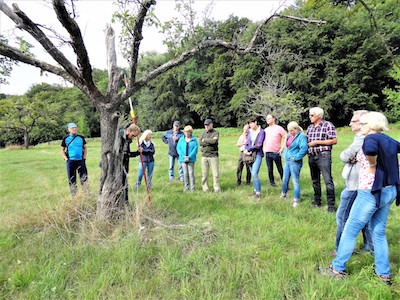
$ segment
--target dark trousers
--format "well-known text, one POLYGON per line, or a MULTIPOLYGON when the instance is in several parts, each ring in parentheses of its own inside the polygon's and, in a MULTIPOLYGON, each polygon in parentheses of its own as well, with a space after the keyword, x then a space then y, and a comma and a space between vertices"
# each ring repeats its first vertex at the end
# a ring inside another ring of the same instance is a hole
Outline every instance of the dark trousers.
POLYGON ((251 180, 251 173, 250 169, 249 164, 243 162, 243 152, 240 152, 240 155, 238 160, 237 173, 237 184, 241 184, 242 173, 243 171, 243 167, 246 166, 246 172, 247 170, 246 177, 246 184, 250 184, 251 180))
POLYGON ((271 185, 275 185, 275 181, 273 173, 273 162, 275 162, 277 168, 280 175, 282 181, 283 175, 283 170, 282 166, 281 157, 279 154, 280 153, 270 152, 266 152, 265 154, 266 162, 268 170, 269 181, 271 185))
POLYGON ((125 203, 129 208, 129 198, 128 194, 129 194, 128 182, 128 178, 127 173, 124 168, 123 172, 122 181, 123 179, 123 183, 124 195, 125 203))
POLYGON ((328 207, 335 208, 335 191, 331 173, 331 166, 332 162, 331 157, 331 151, 324 151, 320 153, 315 155, 310 155, 308 160, 309 164, 311 177, 314 191, 314 200, 313 204, 320 206, 321 204, 321 185, 320 178, 321 172, 326 186, 327 196, 327 201, 328 207))
POLYGON ((77 172, 78 172, 80 180, 82 187, 86 187, 85 186, 88 179, 88 175, 86 166, 85 159, 81 159, 83 160, 67 160, 66 165, 67 172, 70 191, 72 196, 75 196, 77 192, 77 172))

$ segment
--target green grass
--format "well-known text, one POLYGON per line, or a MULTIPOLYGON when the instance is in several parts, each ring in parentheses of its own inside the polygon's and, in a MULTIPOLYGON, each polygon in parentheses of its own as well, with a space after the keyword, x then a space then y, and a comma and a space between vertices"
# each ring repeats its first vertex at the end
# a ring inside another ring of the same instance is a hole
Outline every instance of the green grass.
MULTIPOLYGON (((182 193, 183 187, 179 182, 168 183, 167 146, 162 143, 159 134, 155 133, 156 153, 156 164, 151 193, 153 211, 149 210, 144 185, 137 195, 130 189, 130 198, 135 207, 121 222, 105 225, 96 223, 94 216, 99 177, 100 145, 98 140, 89 140, 87 160, 92 196, 80 195, 72 200, 69 195, 65 167, 58 142, 40 145, 28 150, 0 150, 0 298, 11 299, 277 299, 400 299, 400 221, 399 208, 393 205, 389 217, 387 230, 393 286, 388 288, 373 275, 373 257, 364 253, 352 256, 348 264, 349 275, 343 282, 320 276, 317 272, 318 265, 327 266, 330 262, 329 252, 334 248, 336 229, 335 216, 327 213, 326 198, 322 209, 310 209, 313 193, 306 157, 301 174, 301 205, 294 210, 291 206, 292 188, 286 201, 279 200, 280 188, 267 187, 267 171, 265 162, 261 167, 262 199, 258 204, 247 196, 253 191, 251 186, 236 187, 236 167, 238 155, 236 144, 240 131, 232 129, 219 129, 221 134, 220 147, 220 172, 221 194, 203 193, 201 187, 200 153, 195 167, 196 193, 182 193)), ((352 140, 353 136, 348 129, 338 129, 339 138, 333 152, 333 172, 337 203, 344 183, 341 177, 342 164, 338 155, 352 140)), ((132 158, 129 183, 133 187, 137 171, 138 160, 132 158)), ((388 134, 400 140, 400 129, 395 129, 388 134)), ((360 248, 362 243, 360 236, 356 247, 360 248)))

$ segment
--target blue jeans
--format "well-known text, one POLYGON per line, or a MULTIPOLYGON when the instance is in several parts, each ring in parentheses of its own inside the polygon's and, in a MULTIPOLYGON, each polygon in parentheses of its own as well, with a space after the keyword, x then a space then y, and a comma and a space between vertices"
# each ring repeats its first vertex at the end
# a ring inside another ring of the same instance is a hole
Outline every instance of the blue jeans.
MULTIPOLYGON (((339 244, 345 225, 347 221, 353 204, 356 198, 357 194, 357 190, 348 190, 345 188, 342 192, 340 198, 340 202, 339 206, 337 210, 336 218, 337 224, 337 229, 335 247, 336 251, 338 251, 339 244)), ((371 234, 367 224, 362 230, 364 246, 364 250, 367 251, 373 252, 373 246, 371 234)))
POLYGON ((298 200, 300 199, 300 180, 299 182, 300 172, 303 164, 302 161, 293 161, 289 159, 289 160, 285 161, 285 165, 283 174, 282 189, 282 193, 286 194, 288 190, 290 177, 292 177, 292 180, 294 192, 294 198, 298 200))
POLYGON ((175 159, 177 160, 178 164, 178 169, 180 181, 183 182, 184 180, 184 176, 182 167, 182 163, 179 161, 179 157, 176 157, 169 155, 169 179, 170 181, 174 179, 174 171, 175 159))
POLYGON ((268 171, 269 181, 271 185, 275 185, 275 181, 273 173, 273 162, 275 162, 277 168, 280 175, 281 179, 283 178, 283 170, 282 166, 281 157, 279 153, 271 152, 266 152, 265 155, 266 162, 268 171))
POLYGON ((86 166, 85 159, 79 160, 72 160, 68 159, 66 163, 67 174, 68 178, 69 186, 71 195, 74 196, 77 192, 77 172, 78 172, 80 180, 82 187, 84 187, 84 184, 87 182, 88 178, 88 174, 86 166))
POLYGON ((321 204, 321 186, 320 177, 321 172, 326 186, 327 196, 327 201, 328 207, 335 208, 335 191, 334 184, 332 179, 331 168, 332 163, 331 158, 331 151, 324 151, 316 155, 309 155, 309 163, 310 171, 314 192, 314 199, 313 204, 320 206, 321 204))
POLYGON ((332 262, 333 268, 338 271, 344 271, 346 268, 346 263, 350 258, 354 249, 358 233, 362 230, 369 221, 370 223, 369 227, 371 231, 374 248, 375 266, 375 272, 379 275, 390 275, 389 252, 388 245, 385 233, 386 225, 390 208, 396 197, 396 186, 390 186, 381 189, 381 201, 379 207, 376 207, 376 201, 370 190, 359 190, 350 212, 349 218, 346 223, 339 245, 337 256, 332 262))
MULTIPOLYGON (((151 183, 154 166, 154 161, 152 162, 143 162, 145 170, 146 170, 146 176, 147 180, 148 188, 151 188, 151 183)), ((138 173, 137 179, 135 185, 135 189, 138 190, 141 184, 142 179, 144 174, 141 162, 139 162, 138 173)))
POLYGON ((257 193, 261 193, 261 184, 258 175, 261 165, 262 161, 262 157, 258 155, 256 155, 256 158, 254 162, 250 167, 253 183, 254 189, 256 192, 257 193))

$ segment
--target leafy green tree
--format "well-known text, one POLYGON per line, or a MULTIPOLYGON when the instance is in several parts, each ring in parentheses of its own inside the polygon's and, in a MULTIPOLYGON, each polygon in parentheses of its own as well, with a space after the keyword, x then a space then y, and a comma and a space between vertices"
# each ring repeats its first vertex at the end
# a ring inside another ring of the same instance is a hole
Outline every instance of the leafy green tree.
POLYGON ((395 66, 391 73, 391 75, 397 82, 397 84, 394 89, 389 88, 385 88, 383 92, 387 96, 386 103, 387 110, 386 115, 391 122, 398 122, 400 118, 400 69, 395 66))
POLYGON ((30 144, 30 138, 29 136, 34 127, 36 126, 39 118, 43 117, 45 109, 45 105, 39 101, 34 101, 37 99, 30 99, 26 97, 22 96, 12 96, 0 102, 0 110, 3 117, 0 123, 0 128, 15 131, 19 131, 23 134, 24 146, 27 150, 30 144))

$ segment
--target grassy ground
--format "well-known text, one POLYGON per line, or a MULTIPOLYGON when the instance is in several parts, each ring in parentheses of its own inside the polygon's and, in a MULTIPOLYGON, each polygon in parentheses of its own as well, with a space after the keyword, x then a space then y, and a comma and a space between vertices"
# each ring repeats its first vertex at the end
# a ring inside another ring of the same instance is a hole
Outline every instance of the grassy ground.
MULTIPOLYGON (((251 186, 236 187, 236 167, 238 155, 236 144, 240 131, 232 129, 220 129, 220 170, 221 194, 201 192, 201 178, 200 161, 196 163, 196 193, 182 193, 183 187, 179 182, 168 183, 168 163, 167 148, 156 133, 156 164, 151 194, 153 210, 149 212, 144 185, 137 195, 131 189, 130 198, 136 208, 117 224, 97 225, 94 216, 99 174, 100 143, 95 140, 88 143, 88 166, 92 195, 70 198, 67 183, 65 165, 59 152, 59 143, 40 145, 28 150, 0 150, 0 298, 11 299, 240 299, 400 299, 400 208, 393 205, 389 216, 387 234, 390 250, 391 270, 394 284, 389 288, 373 275, 373 257, 365 253, 353 255, 348 264, 349 276, 341 282, 320 276, 317 272, 318 265, 327 266, 331 259, 329 252, 333 250, 336 229, 335 216, 327 213, 326 198, 322 209, 310 209, 313 192, 306 158, 301 174, 302 193, 300 206, 294 210, 291 206, 292 188, 286 201, 279 200, 280 188, 269 188, 267 184, 267 171, 265 161, 260 171, 262 186, 262 199, 258 203, 247 196, 253 191, 251 186)), ((339 138, 333 153, 333 171, 337 203, 344 183, 341 177, 342 164, 339 160, 339 153, 352 142, 353 135, 347 130, 338 130, 339 138)), ((130 188, 134 185, 138 159, 131 159, 130 188)), ((400 140, 400 130, 396 129, 388 134, 400 140)), ((361 248, 360 237, 356 247, 361 248)))

